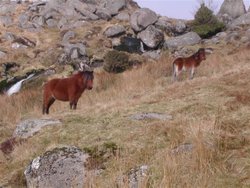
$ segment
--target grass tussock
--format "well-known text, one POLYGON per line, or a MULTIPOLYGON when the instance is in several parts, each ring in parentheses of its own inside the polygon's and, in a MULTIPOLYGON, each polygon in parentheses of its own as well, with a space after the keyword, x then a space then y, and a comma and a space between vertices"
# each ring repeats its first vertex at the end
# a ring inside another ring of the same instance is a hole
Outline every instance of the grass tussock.
MULTIPOLYGON (((241 52, 226 56, 227 51, 218 51, 208 57, 197 70, 194 80, 186 80, 183 73, 183 81, 174 83, 171 78, 172 62, 168 56, 164 56, 158 62, 144 64, 120 74, 111 74, 100 71, 95 74, 94 89, 83 93, 76 111, 70 111, 67 103, 57 102, 52 106, 50 118, 58 118, 62 120, 62 125, 57 127, 48 127, 17 147, 11 155, 11 160, 7 160, 4 156, 0 156, 0 183, 8 183, 14 186, 24 181, 19 171, 23 171, 26 165, 35 157, 59 145, 74 145, 91 153, 96 160, 91 161, 93 166, 98 166, 101 160, 101 168, 105 170, 98 176, 89 176, 88 185, 94 187, 127 187, 129 183, 128 176, 131 169, 145 164, 149 166, 149 171, 141 183, 141 187, 248 187, 250 183, 249 164, 250 154, 249 125, 250 121, 249 94, 250 84, 249 80, 250 66, 249 61, 250 57, 247 51, 242 50, 241 52), (141 112, 158 112, 172 115, 173 119, 168 121, 154 120, 148 120, 138 121, 129 119, 130 115, 141 112), (171 151, 183 144, 192 144, 192 149, 175 154, 171 151), (108 157, 103 152, 103 148, 109 152, 108 157)), ((41 117, 42 87, 36 89, 23 91, 13 97, 0 96, 0 105, 6 107, 0 109, 0 116, 1 142, 11 135, 16 125, 21 119, 33 117, 41 117)))

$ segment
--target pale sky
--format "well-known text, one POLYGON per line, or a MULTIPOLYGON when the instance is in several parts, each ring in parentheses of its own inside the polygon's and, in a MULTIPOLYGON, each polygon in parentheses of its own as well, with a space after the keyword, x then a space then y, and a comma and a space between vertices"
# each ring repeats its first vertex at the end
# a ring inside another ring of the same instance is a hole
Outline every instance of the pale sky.
MULTIPOLYGON (((196 11, 199 7, 199 0, 135 0, 133 1, 137 2, 140 7, 145 8, 149 8, 154 11, 158 14, 172 18, 189 19, 193 19, 194 15, 196 11)), ((212 9, 216 11, 216 14, 223 2, 223 0, 212 0, 212 9)), ((250 5, 250 0, 244 0, 245 6, 247 11, 250 5)), ((211 1, 209 0, 205 0, 205 2, 211 1)))

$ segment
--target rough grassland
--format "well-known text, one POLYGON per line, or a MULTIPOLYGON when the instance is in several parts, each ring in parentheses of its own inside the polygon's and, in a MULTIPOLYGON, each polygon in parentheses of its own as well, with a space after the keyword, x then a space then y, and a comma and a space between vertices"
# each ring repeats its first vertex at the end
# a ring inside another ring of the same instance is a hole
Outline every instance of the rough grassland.
MULTIPOLYGON (((207 58, 198 69, 194 79, 190 81, 184 78, 188 75, 184 74, 181 82, 171 83, 171 62, 166 55, 159 62, 147 64, 121 74, 115 75, 99 72, 95 76, 95 88, 91 91, 86 91, 80 100, 77 111, 70 111, 67 103, 57 102, 52 106, 50 118, 59 118, 64 122, 61 126, 43 129, 42 131, 15 148, 8 160, 0 153, 0 184, 9 184, 13 187, 21 187, 25 185, 23 172, 28 163, 35 157, 57 146, 64 145, 74 145, 91 152, 95 148, 100 149, 105 145, 111 145, 119 147, 103 161, 101 165, 93 164, 93 166, 100 166, 105 169, 100 176, 88 179, 88 187, 116 187, 117 179, 128 173, 131 168, 145 164, 150 167, 149 173, 141 187, 250 187, 250 181, 250 55, 248 50, 239 51, 231 55, 226 51, 218 50, 207 58), (130 115, 141 112, 153 112, 164 113, 172 115, 173 119, 168 121, 152 120, 136 121, 128 119, 130 115), (184 143, 192 143, 195 147, 191 152, 172 155, 170 150, 184 143)), ((11 136, 16 124, 22 119, 34 117, 41 118, 41 95, 42 87, 29 91, 24 91, 13 97, 0 96, 0 142, 11 136)), ((122 187, 127 187, 126 177, 122 187)))

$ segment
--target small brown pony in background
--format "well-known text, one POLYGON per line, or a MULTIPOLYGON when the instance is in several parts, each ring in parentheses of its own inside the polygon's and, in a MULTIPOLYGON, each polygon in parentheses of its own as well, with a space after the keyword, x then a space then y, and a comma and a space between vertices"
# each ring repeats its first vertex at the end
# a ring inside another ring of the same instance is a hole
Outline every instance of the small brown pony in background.
POLYGON ((58 79, 59 78, 53 79, 51 80, 46 83, 44 87, 43 104, 43 114, 49 114, 49 109, 51 105, 55 102, 55 100, 65 101, 69 101, 70 103, 70 109, 76 109, 78 101, 85 89, 91 90, 93 87, 93 78, 94 80, 93 70, 89 67, 88 66, 81 63, 80 66, 80 71, 77 73, 68 78, 58 79))
POLYGON ((195 68, 199 66, 201 62, 201 61, 206 60, 206 56, 205 52, 206 52, 204 48, 200 48, 197 52, 190 56, 185 58, 184 57, 180 57, 174 60, 173 63, 173 79, 174 81, 178 80, 178 77, 180 73, 184 70, 190 69, 190 79, 193 79, 194 75, 195 68))

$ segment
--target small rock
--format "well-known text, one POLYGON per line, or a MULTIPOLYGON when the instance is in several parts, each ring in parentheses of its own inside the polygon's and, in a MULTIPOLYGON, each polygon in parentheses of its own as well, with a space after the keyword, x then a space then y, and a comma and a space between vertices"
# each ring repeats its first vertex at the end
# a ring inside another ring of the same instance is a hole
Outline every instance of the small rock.
POLYGON ((24 172, 28 188, 37 187, 55 187, 66 188, 71 187, 80 188, 84 187, 84 183, 86 182, 86 175, 87 171, 85 168, 84 164, 88 158, 88 154, 83 153, 81 150, 75 147, 71 147, 67 146, 68 147, 56 148, 51 151, 48 151, 44 154, 32 160, 32 161, 26 168, 25 172, 24 172))
POLYGON ((130 15, 129 14, 125 12, 122 12, 115 16, 116 19, 123 21, 129 21, 130 17, 130 15))
POLYGON ((189 143, 185 143, 185 144, 180 145, 177 147, 171 150, 171 154, 175 154, 186 153, 193 151, 194 147, 194 145, 189 143))
POLYGON ((152 119, 167 120, 171 120, 172 118, 172 116, 171 115, 156 113, 138 113, 140 114, 135 114, 129 117, 131 118, 128 119, 135 120, 143 120, 152 119))
POLYGON ((120 25, 114 25, 109 27, 104 31, 104 35, 106 35, 108 37, 113 37, 118 36, 125 33, 126 30, 125 30, 124 26, 120 25))
POLYGON ((58 120, 52 119, 28 119, 30 120, 25 120, 19 123, 16 128, 13 135, 15 137, 24 138, 24 139, 32 136, 46 126, 54 126, 62 123, 58 120))

